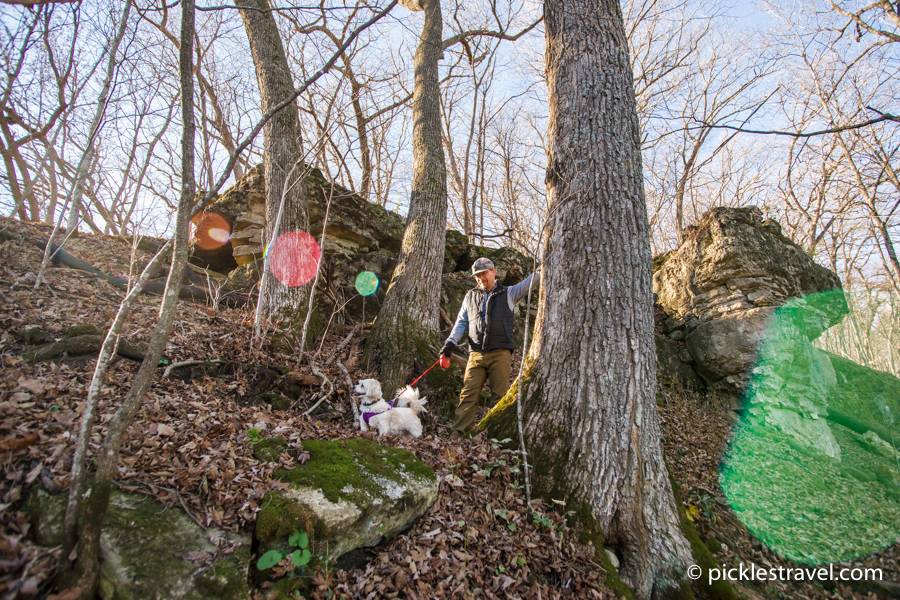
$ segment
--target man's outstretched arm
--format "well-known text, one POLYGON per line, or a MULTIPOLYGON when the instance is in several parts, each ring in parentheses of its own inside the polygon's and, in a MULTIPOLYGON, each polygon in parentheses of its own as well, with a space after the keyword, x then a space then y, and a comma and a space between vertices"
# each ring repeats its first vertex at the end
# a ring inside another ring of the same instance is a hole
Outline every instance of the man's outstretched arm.
POLYGON ((509 305, 511 309, 514 307, 515 303, 528 295, 529 291, 538 287, 541 280, 541 272, 540 269, 530 275, 523 281, 507 288, 507 296, 509 305))

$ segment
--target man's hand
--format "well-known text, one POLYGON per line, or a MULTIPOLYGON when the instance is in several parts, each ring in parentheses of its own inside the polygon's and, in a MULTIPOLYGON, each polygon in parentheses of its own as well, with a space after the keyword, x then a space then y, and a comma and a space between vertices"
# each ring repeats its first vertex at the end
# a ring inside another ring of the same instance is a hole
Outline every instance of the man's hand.
POLYGON ((442 348, 440 352, 440 356, 445 356, 449 358, 454 350, 456 350, 456 344, 451 341, 447 341, 442 348))

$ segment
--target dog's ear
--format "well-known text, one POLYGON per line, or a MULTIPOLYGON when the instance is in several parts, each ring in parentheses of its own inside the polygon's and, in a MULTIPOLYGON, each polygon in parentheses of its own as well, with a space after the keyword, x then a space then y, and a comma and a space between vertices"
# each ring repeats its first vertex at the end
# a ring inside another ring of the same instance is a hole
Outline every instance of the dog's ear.
POLYGON ((382 396, 382 391, 381 386, 379 380, 371 379, 367 381, 367 396, 380 397, 382 396))

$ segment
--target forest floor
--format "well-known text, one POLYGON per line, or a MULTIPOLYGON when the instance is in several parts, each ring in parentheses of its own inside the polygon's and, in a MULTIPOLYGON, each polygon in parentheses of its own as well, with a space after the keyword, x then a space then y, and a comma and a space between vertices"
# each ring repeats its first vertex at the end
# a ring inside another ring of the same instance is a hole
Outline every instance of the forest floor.
MULTIPOLYGON (((150 494, 167 505, 181 507, 203 525, 251 531, 262 495, 275 486, 269 476, 277 465, 256 461, 247 431, 255 426, 265 438, 278 427, 278 436, 293 440, 358 438, 346 376, 333 364, 324 372, 334 384, 335 392, 308 417, 302 415, 320 392, 319 386, 305 386, 290 408, 281 412, 260 401, 258 390, 270 367, 296 368, 296 358, 254 340, 251 309, 222 309, 203 303, 182 300, 160 372, 124 442, 120 458, 118 485, 124 490, 150 494), (236 369, 211 376, 185 367, 164 378, 165 365, 194 360, 259 365, 256 370, 236 369)), ((314 575, 309 597, 386 598, 616 598, 605 585, 606 573, 566 524, 562 510, 553 503, 535 502, 528 512, 521 473, 511 452, 483 435, 450 443, 446 421, 431 414, 424 416, 425 435, 418 440, 388 439, 384 442, 409 449, 441 476, 440 494, 434 507, 407 532, 387 544, 356 553, 354 564, 314 575)), ((67 486, 79 416, 93 372, 95 354, 34 364, 22 359, 25 332, 34 327, 59 335, 72 326, 108 327, 125 294, 84 271, 53 267, 46 274, 47 285, 33 290, 43 252, 33 242, 48 235, 48 227, 0 218, 0 313, 0 598, 43 598, 53 593, 52 576, 59 550, 36 546, 24 507, 31 485, 62 489, 67 486)), ((797 566, 771 552, 746 530, 729 507, 719 487, 719 464, 728 443, 731 422, 692 396, 670 394, 660 412, 666 458, 701 536, 711 542, 718 563, 797 566)), ((113 237, 81 235, 68 241, 65 250, 109 275, 125 278, 139 270, 150 256, 113 237)), ((107 373, 101 391, 100 416, 89 451, 96 452, 118 401, 124 396, 139 363, 118 357, 107 373)), ((863 598, 871 595, 842 585, 829 589, 807 582, 775 582, 748 586, 748 592, 770 598, 863 598)), ((145 347, 156 321, 159 297, 141 296, 123 334, 129 343, 145 347)), ((897 544, 855 564, 882 567, 886 581, 900 581, 900 551, 897 544)), ((353 380, 376 376, 359 365, 364 332, 339 349, 339 357, 353 380)), ((337 353, 347 331, 327 333, 314 352, 319 366, 337 353)), ((254 598, 267 598, 267 585, 254 590, 254 598)))

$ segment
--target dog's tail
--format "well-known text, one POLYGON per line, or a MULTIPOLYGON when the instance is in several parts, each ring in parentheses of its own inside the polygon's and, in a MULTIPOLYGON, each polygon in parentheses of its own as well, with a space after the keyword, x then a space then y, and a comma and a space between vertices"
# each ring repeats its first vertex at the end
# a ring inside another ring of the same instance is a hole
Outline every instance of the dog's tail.
POLYGON ((427 403, 427 399, 419 397, 419 393, 417 389, 413 388, 407 388, 398 398, 397 407, 407 407, 413 410, 417 414, 428 411, 424 407, 427 403))

